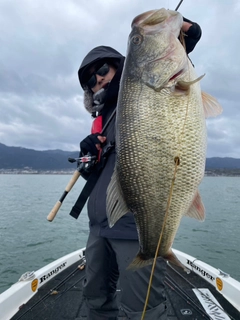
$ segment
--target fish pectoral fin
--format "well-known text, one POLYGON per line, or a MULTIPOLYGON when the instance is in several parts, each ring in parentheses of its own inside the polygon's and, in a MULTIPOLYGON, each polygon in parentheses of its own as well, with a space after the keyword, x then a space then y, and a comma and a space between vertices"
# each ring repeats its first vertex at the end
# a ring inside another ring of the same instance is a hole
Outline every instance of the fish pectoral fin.
POLYGON ((221 114, 223 110, 221 106, 217 100, 217 99, 210 95, 205 92, 202 91, 202 97, 203 105, 205 116, 206 118, 210 117, 214 117, 219 115, 221 114))
POLYGON ((185 215, 189 217, 194 218, 200 221, 204 221, 205 219, 205 208, 200 195, 199 192, 198 190, 189 209, 185 215))
POLYGON ((175 87, 177 90, 188 91, 191 85, 192 85, 201 80, 205 75, 205 74, 201 76, 194 80, 190 81, 183 81, 181 80, 176 83, 175 87))
POLYGON ((111 180, 107 189, 107 200, 106 198, 107 206, 107 214, 109 226, 110 228, 124 215, 129 211, 124 199, 122 190, 116 173, 116 169, 115 169, 112 176, 111 180))

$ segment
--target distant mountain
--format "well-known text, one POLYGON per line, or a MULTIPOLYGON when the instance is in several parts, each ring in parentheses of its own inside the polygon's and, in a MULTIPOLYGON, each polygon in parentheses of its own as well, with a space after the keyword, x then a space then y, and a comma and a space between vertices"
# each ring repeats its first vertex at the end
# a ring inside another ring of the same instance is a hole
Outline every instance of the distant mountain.
POLYGON ((10 147, 0 143, 0 169, 20 169, 29 168, 33 170, 68 170, 72 169, 75 170, 76 164, 68 162, 68 158, 70 157, 74 158, 78 157, 79 153, 78 151, 74 152, 58 150, 35 151, 36 150, 19 147, 10 147))
MULTIPOLYGON (((57 150, 59 149, 54 150, 36 151, 36 150, 19 147, 11 147, 0 143, 0 169, 23 169, 28 168, 34 170, 41 170, 45 171, 50 170, 60 171, 61 170, 75 170, 77 164, 68 162, 68 157, 74 158, 78 157, 79 153, 78 151, 71 152, 69 151, 57 150)), ((230 158, 226 158, 215 157, 211 158, 206 158, 206 170, 231 170, 240 169, 240 159, 230 158)))
POLYGON ((206 169, 240 169, 240 159, 226 157, 222 158, 218 157, 214 157, 212 158, 207 158, 206 161, 206 169))

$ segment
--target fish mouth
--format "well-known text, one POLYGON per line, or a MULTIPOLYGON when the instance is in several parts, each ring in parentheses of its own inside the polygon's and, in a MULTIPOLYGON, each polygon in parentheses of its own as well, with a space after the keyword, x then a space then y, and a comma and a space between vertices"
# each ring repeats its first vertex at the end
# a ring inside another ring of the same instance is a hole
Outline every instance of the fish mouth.
POLYGON ((182 68, 181 70, 172 76, 169 80, 170 81, 174 80, 176 78, 181 74, 182 74, 183 70, 182 68))

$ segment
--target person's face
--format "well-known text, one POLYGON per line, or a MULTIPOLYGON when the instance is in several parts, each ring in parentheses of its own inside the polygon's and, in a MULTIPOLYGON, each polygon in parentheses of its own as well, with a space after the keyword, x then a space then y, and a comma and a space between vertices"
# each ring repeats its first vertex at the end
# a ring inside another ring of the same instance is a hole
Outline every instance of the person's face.
POLYGON ((112 66, 107 63, 106 63, 101 66, 98 65, 98 68, 96 65, 91 68, 89 74, 91 74, 91 76, 87 83, 88 87, 95 93, 106 86, 112 79, 114 76, 116 72, 116 69, 112 66))

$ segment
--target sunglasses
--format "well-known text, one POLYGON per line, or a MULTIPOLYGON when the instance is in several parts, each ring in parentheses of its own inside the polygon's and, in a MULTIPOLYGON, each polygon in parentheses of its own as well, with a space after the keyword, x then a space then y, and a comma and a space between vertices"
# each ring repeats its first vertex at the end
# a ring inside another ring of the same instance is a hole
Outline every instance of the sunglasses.
POLYGON ((90 78, 86 83, 86 84, 91 90, 97 83, 97 81, 96 74, 100 76, 105 76, 109 71, 109 65, 106 63, 102 65, 98 70, 94 72, 90 78))

